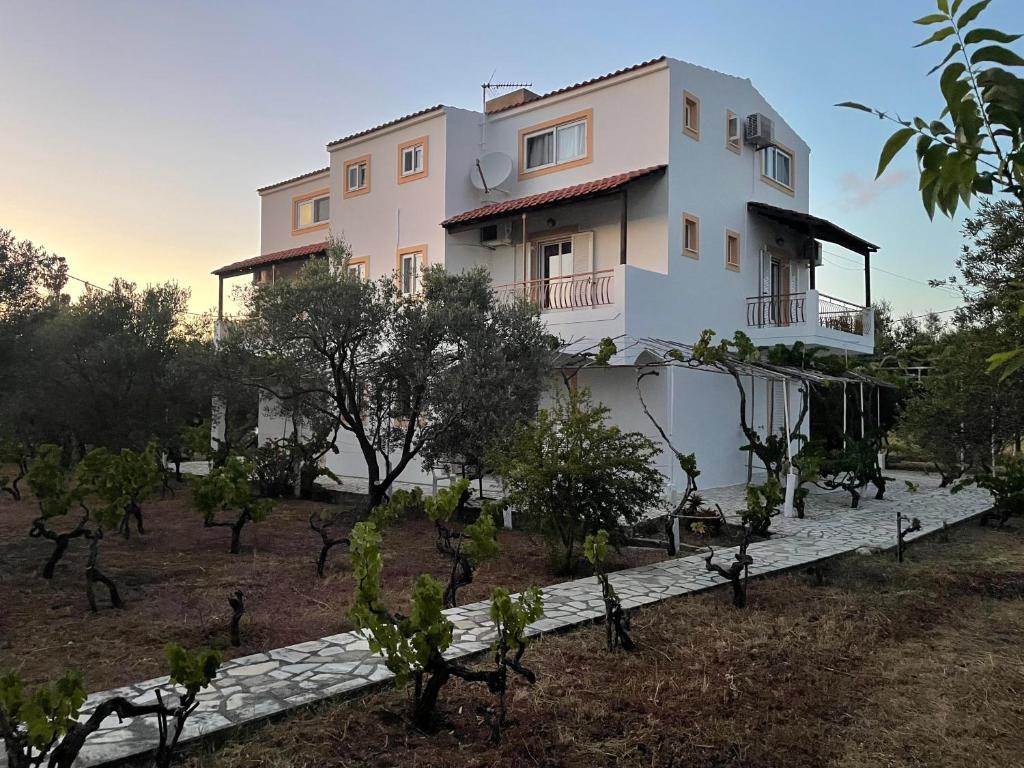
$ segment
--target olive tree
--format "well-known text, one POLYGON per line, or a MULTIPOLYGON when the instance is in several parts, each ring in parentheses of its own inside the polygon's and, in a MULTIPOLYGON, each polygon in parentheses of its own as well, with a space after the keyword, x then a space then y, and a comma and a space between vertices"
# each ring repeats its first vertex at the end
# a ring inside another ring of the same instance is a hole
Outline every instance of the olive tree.
POLYGON ((979 328, 964 328, 948 335, 915 397, 909 400, 899 423, 900 432, 928 455, 942 476, 942 485, 946 486, 968 471, 993 472, 992 459, 1005 447, 1012 444, 1024 428, 1024 412, 1021 408, 1018 387, 1007 381, 1002 381, 986 372, 985 361, 994 351, 1005 347, 1004 335, 993 325, 979 328))
POLYGON ((239 381, 284 404, 301 400, 306 411, 317 414, 332 428, 349 433, 365 463, 368 486, 367 510, 384 502, 394 481, 430 445, 481 406, 500 411, 508 402, 522 402, 521 390, 535 391, 534 368, 490 364, 539 342, 541 325, 535 309, 519 303, 513 309, 498 303, 485 268, 454 275, 437 266, 424 270, 421 294, 404 295, 394 276, 367 282, 346 269, 350 249, 342 242, 334 242, 327 258, 309 261, 293 279, 254 287, 242 298, 247 318, 232 326, 221 351, 225 377, 239 381), (465 395, 474 386, 494 394, 486 404, 465 395))

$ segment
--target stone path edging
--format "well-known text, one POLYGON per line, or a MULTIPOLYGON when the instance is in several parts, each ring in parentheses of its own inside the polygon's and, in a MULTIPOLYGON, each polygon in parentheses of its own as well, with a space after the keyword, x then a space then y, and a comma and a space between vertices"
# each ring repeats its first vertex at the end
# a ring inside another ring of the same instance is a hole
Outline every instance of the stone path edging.
MULTIPOLYGON (((347 632, 226 661, 212 687, 199 695, 199 706, 188 722, 181 742, 204 738, 282 714, 295 708, 329 699, 356 696, 393 679, 381 658, 370 652, 367 640, 358 632, 347 632)), ((751 544, 748 551, 755 561, 749 572, 754 577, 788 570, 869 546, 886 549, 895 546, 895 512, 921 519, 922 530, 907 537, 912 540, 974 517, 991 506, 989 493, 972 488, 953 497, 929 479, 907 474, 922 485, 920 490, 891 486, 886 501, 862 500, 860 510, 847 510, 849 496, 842 494, 816 494, 811 498, 806 520, 774 518, 772 539, 751 544)), ((610 574, 624 607, 631 608, 723 585, 721 579, 705 570, 702 555, 689 555, 610 574)), ((602 618, 604 610, 597 581, 591 577, 544 587, 545 616, 527 630, 533 635, 564 630, 602 618)), ((151 718, 118 720, 113 715, 87 742, 75 766, 100 766, 146 753, 156 745, 156 722, 151 718)), ((445 655, 450 658, 466 657, 486 650, 493 641, 488 602, 479 602, 444 611, 455 626, 454 643, 445 655)), ((102 700, 121 694, 139 703, 154 701, 156 688, 168 689, 168 679, 164 677, 89 695, 83 715, 102 700)), ((738 491, 735 487, 701 492, 707 501, 732 500, 738 491)), ((720 562, 731 561, 735 548, 715 550, 720 562)), ((7 763, 0 754, 0 768, 7 763)))

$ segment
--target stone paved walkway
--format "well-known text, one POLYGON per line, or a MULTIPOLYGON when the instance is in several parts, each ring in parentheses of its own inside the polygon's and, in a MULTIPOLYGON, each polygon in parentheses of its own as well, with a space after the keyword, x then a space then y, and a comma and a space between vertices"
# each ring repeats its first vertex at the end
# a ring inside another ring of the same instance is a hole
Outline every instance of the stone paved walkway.
MULTIPOLYGON (((366 639, 352 631, 225 662, 212 688, 200 695, 200 707, 188 722, 183 742, 272 716, 298 706, 358 691, 391 678, 381 658, 370 652, 366 639)), ((896 478, 885 500, 863 499, 859 510, 848 510, 849 495, 839 493, 815 494, 809 501, 807 519, 773 519, 773 538, 749 546, 754 561, 750 574, 760 575, 800 566, 866 546, 887 548, 895 545, 896 511, 921 519, 922 531, 907 538, 917 538, 976 515, 990 506, 989 493, 971 489, 953 497, 937 486, 937 479, 889 471, 896 478), (910 492, 902 482, 906 477, 920 483, 920 491, 910 492)), ((705 570, 701 555, 690 555, 611 574, 611 579, 625 606, 634 607, 712 587, 723 582, 705 570)), ((534 634, 557 630, 590 621, 604 615, 599 586, 593 577, 544 587, 545 616, 529 629, 534 634)), ((156 724, 150 717, 118 722, 114 715, 88 741, 76 766, 95 766, 145 752, 156 744, 156 724)), ((492 639, 487 603, 480 602, 445 611, 456 627, 454 644, 446 655, 458 658, 488 648, 492 639)), ((155 700, 155 689, 168 687, 167 678, 159 678, 89 696, 85 709, 113 695, 124 695, 141 703, 155 700)), ((726 512, 734 511, 741 486, 703 491, 707 500, 720 502, 726 512)), ((718 551, 722 563, 732 559, 733 548, 718 551)))

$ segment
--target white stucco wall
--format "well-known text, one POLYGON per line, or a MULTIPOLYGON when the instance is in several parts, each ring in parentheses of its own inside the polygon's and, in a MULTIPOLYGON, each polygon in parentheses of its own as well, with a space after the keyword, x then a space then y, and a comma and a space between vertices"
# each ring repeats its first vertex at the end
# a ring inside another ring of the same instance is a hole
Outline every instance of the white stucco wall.
POLYGON ((332 205, 331 232, 349 243, 354 257, 369 257, 369 278, 375 279, 395 271, 397 250, 426 244, 428 264, 443 263, 443 232, 439 225, 444 213, 446 158, 446 123, 444 111, 439 111, 331 148, 330 154, 332 205), (398 182, 398 147, 402 142, 427 136, 427 177, 402 183, 398 182), (370 190, 368 194, 345 198, 343 194, 345 160, 370 155, 370 190))
MULTIPOLYGON (((274 188, 261 193, 261 236, 260 253, 265 254, 318 243, 327 239, 328 232, 327 228, 323 228, 292 234, 292 216, 293 199, 323 189, 330 188, 329 174, 325 172, 317 176, 274 188)), ((334 216, 335 198, 332 193, 330 204, 332 220, 334 216)))

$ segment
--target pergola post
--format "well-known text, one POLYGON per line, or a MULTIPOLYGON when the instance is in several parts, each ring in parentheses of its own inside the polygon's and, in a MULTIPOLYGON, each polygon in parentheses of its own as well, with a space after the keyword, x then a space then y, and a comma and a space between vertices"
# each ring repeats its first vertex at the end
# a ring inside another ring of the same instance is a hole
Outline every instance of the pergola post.
POLYGON ((860 384, 860 410, 861 432, 861 439, 864 439, 866 435, 865 430, 865 414, 864 391, 864 385, 862 381, 860 384))
POLYGON ((224 279, 223 275, 218 275, 218 323, 223 320, 223 311, 224 289, 224 279))
POLYGON ((794 472, 791 441, 790 437, 791 431, 789 395, 789 381, 788 377, 783 380, 784 410, 785 425, 784 434, 788 464, 788 469, 786 479, 785 498, 783 510, 784 517, 790 518, 795 517, 794 506, 795 492, 797 484, 797 479, 794 472))
POLYGON ((848 407, 847 400, 847 386, 844 380, 843 387, 843 448, 845 451, 847 444, 847 423, 848 419, 847 414, 848 407))
POLYGON ((872 303, 871 296, 870 263, 870 251, 865 251, 864 254, 865 301, 865 307, 870 307, 872 303))

